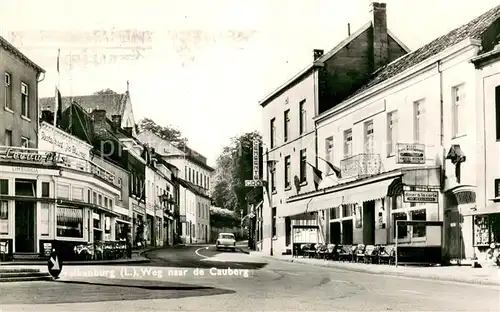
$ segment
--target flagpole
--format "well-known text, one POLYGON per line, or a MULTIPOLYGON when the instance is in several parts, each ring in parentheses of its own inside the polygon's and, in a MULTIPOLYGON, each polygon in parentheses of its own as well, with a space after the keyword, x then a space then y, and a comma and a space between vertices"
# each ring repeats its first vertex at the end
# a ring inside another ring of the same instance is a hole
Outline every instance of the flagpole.
MULTIPOLYGON (((53 136, 55 139, 56 133, 57 118, 57 114, 59 107, 60 104, 61 106, 61 103, 59 103, 59 99, 60 75, 59 65, 60 55, 60 49, 58 49, 57 58, 57 79, 55 91, 55 102, 54 113, 53 132, 53 136)), ((55 144, 53 144, 53 151, 55 151, 55 144)))

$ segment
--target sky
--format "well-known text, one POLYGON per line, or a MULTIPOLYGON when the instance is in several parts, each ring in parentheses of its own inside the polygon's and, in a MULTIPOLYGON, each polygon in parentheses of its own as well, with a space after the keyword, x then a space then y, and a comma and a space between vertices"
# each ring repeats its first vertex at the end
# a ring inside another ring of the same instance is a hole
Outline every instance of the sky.
MULTIPOLYGON (((347 36, 347 24, 350 23, 352 33, 370 20, 369 0, 165 0, 124 1, 120 0, 0 0, 0 34, 48 72, 39 86, 39 97, 52 97, 58 78, 56 69, 58 48, 60 51, 60 89, 63 96, 87 95, 99 90, 109 88, 119 93, 126 92, 128 81, 136 122, 147 116, 163 126, 172 125, 183 133, 191 147, 207 157, 210 165, 214 165, 217 157, 233 136, 261 129, 261 109, 258 102, 302 69, 312 62, 314 49, 330 50, 347 36)), ((498 0, 386 0, 389 29, 412 50, 453 29, 498 5, 498 0)))

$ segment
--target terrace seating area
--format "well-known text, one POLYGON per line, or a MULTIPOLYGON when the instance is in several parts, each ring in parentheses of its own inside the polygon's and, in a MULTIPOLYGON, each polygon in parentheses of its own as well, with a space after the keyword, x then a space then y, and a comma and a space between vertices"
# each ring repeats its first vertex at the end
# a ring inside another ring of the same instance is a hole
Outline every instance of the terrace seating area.
POLYGON ((394 264, 395 260, 396 250, 394 245, 365 245, 361 244, 355 245, 327 244, 301 244, 294 247, 293 257, 311 258, 328 260, 346 262, 350 262, 372 264, 394 264))
POLYGON ((127 246, 125 242, 121 241, 106 241, 104 242, 97 242, 93 244, 82 244, 74 246, 74 254, 71 260, 112 260, 128 258, 127 251, 127 246))

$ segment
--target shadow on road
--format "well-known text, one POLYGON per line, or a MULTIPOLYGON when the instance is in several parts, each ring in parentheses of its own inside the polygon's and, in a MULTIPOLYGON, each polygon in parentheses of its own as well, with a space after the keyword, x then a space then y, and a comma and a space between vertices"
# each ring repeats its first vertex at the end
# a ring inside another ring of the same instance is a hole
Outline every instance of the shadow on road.
POLYGON ((139 300, 168 299, 209 296, 236 293, 232 290, 192 285, 159 282, 143 281, 144 284, 128 281, 130 280, 115 280, 109 283, 103 282, 61 281, 56 281, 22 283, 7 283, 8 287, 0 284, 1 304, 52 304, 75 303, 86 303, 110 301, 139 300))

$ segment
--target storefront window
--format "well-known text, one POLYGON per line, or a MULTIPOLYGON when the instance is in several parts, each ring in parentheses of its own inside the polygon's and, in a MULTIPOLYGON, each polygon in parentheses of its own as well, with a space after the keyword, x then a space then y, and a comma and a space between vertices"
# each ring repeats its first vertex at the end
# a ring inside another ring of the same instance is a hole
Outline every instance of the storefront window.
POLYGON ((104 233, 105 237, 105 240, 111 240, 111 218, 108 216, 106 216, 104 221, 105 225, 104 233))
MULTIPOLYGON (((419 237, 425 237, 426 235, 426 225, 424 224, 416 224, 412 226, 412 237, 416 238, 419 237)), ((411 220, 416 221, 426 221, 426 210, 424 209, 420 209, 422 210, 417 210, 411 211, 411 220)))
POLYGON ((349 217, 353 215, 353 211, 354 205, 352 204, 345 204, 347 205, 342 205, 343 214, 342 217, 349 217))
POLYGON ((7 235, 8 233, 8 201, 2 201, 4 200, 0 201, 0 234, 4 234, 7 235))
POLYGON ((40 223, 41 229, 40 227, 40 232, 42 236, 48 236, 49 234, 49 207, 50 207, 48 203, 41 203, 41 208, 40 219, 41 217, 40 223))
POLYGON ((42 197, 50 197, 50 186, 49 182, 42 182, 42 197))
POLYGON ((65 237, 82 238, 83 236, 83 212, 81 208, 58 207, 57 210, 57 236, 65 237))
POLYGON ((93 228, 96 229, 102 229, 101 226, 101 218, 100 214, 96 213, 93 213, 93 228))
POLYGON ((332 220, 341 218, 340 213, 340 207, 334 207, 336 208, 331 208, 330 211, 330 219, 332 220))
POLYGON ((3 195, 8 195, 9 193, 9 180, 5 179, 0 179, 0 194, 3 195))
MULTIPOLYGON (((396 225, 398 220, 407 220, 407 216, 406 213, 395 213, 392 215, 393 223, 393 228, 394 230, 393 237, 396 237, 396 225)), ((405 225, 398 225, 398 230, 397 237, 398 239, 402 239, 406 238, 408 234, 407 231, 407 226, 405 225)))
POLYGON ((486 246, 492 243, 500 243, 500 212, 495 214, 485 215, 479 215, 474 217, 474 242, 476 246, 486 246))

